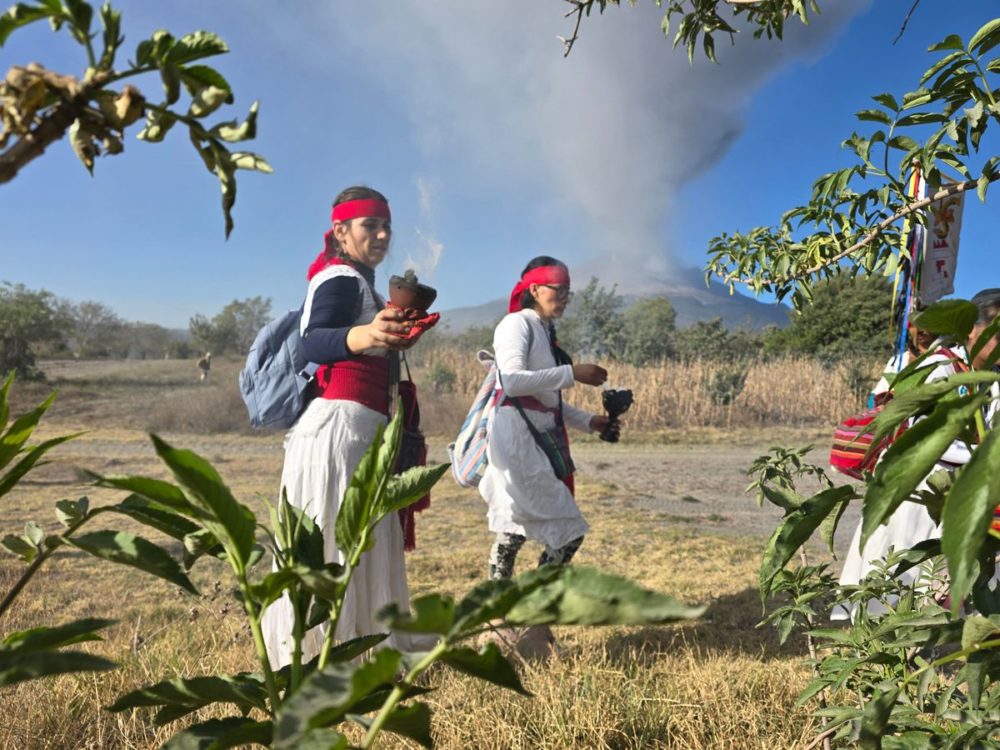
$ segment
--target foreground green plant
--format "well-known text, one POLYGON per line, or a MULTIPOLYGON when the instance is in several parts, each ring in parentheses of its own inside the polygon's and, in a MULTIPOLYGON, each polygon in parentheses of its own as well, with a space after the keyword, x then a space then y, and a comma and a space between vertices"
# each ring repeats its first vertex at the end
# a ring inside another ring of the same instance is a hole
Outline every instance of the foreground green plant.
MULTIPOLYGON (((917 359, 893 379, 894 397, 872 424, 876 446, 883 436, 895 434, 903 422, 915 421, 891 443, 860 493, 852 486, 834 487, 820 470, 801 462, 806 450, 777 449, 756 461, 751 470, 759 500, 767 499, 784 510, 785 516, 769 540, 761 562, 761 596, 791 595, 769 618, 785 639, 794 628, 804 628, 821 653, 814 656, 816 678, 800 697, 800 704, 819 696, 828 703, 815 712, 830 723, 820 736, 843 747, 882 748, 1000 748, 1000 592, 992 582, 999 543, 990 533, 1000 471, 997 431, 986 431, 983 411, 1000 376, 996 371, 965 372, 927 384, 926 379, 936 364, 926 364, 927 354, 917 359), (893 554, 857 586, 836 587, 823 565, 790 567, 794 557, 818 531, 829 546, 847 503, 863 498, 861 544, 906 501, 920 503, 941 527, 941 537, 893 554), (970 461, 953 472, 933 471, 940 458, 955 439, 974 447, 970 461), (808 498, 795 491, 795 481, 804 474, 817 474, 825 488, 808 498), (815 626, 816 620, 837 609, 850 618, 847 630, 815 626), (912 583, 900 581, 899 576, 916 568, 912 583), (917 489, 927 477, 927 489, 917 489)), ((914 320, 918 328, 960 341, 967 340, 978 314, 969 302, 950 300, 931 306, 914 320)), ((965 357, 968 366, 1000 329, 1000 317, 986 329, 965 357)), ((987 358, 992 366, 998 352, 987 358)))
POLYGON ((137 45, 133 58, 124 69, 115 69, 116 54, 125 40, 121 32, 121 14, 105 1, 97 14, 101 24, 100 47, 95 48, 94 7, 83 0, 36 0, 18 3, 0 17, 0 49, 15 30, 37 21, 48 20, 54 32, 65 29, 87 54, 87 67, 80 78, 51 71, 37 64, 12 67, 0 85, 0 184, 14 179, 22 168, 43 154, 46 148, 69 132, 71 147, 89 172, 93 171, 96 156, 120 154, 123 150, 125 129, 145 116, 145 125, 136 137, 151 143, 161 142, 172 127, 181 122, 188 130, 189 139, 208 169, 220 182, 227 238, 234 227, 231 212, 236 196, 236 170, 272 171, 267 161, 255 153, 231 150, 227 145, 255 138, 258 106, 255 101, 244 122, 227 121, 208 127, 204 119, 235 99, 229 84, 217 70, 196 61, 228 52, 226 44, 215 34, 200 30, 177 38, 163 29, 137 45), (113 88, 119 81, 150 73, 158 74, 162 82, 164 101, 155 104, 134 85, 113 88), (191 98, 186 110, 177 108, 183 87, 191 98))
MULTIPOLYGON (((251 743, 276 748, 348 748, 340 725, 350 721, 365 728, 361 747, 374 747, 383 730, 400 734, 431 748, 431 709, 417 698, 433 689, 418 679, 436 663, 527 695, 516 670, 493 642, 477 649, 474 641, 501 619, 512 625, 557 624, 660 624, 695 617, 702 611, 594 569, 547 566, 510 580, 483 582, 458 602, 446 596, 428 595, 414 600, 411 612, 389 607, 379 615, 387 630, 337 644, 333 637, 350 579, 362 555, 373 546, 373 529, 427 493, 447 469, 447 464, 394 474, 402 427, 399 411, 366 452, 346 491, 336 524, 337 547, 345 551, 343 563, 326 563, 322 532, 312 519, 282 499, 270 512, 271 528, 263 528, 249 509, 236 500, 210 463, 153 435, 154 450, 173 474, 174 482, 140 476, 94 476, 96 485, 130 492, 120 503, 92 508, 86 498, 57 502, 57 514, 65 530, 48 536, 31 523, 23 536, 7 536, 2 544, 30 565, 0 606, 2 618, 42 563, 66 546, 161 577, 191 593, 198 593, 187 572, 207 554, 225 562, 238 587, 261 669, 256 673, 173 677, 123 695, 108 710, 155 709, 155 724, 169 724, 213 704, 234 704, 234 715, 189 724, 163 746, 169 748, 227 748, 251 743), (295 615, 292 664, 272 670, 260 628, 265 608, 282 596, 289 596, 295 615), (120 513, 183 543, 183 556, 177 560, 167 549, 135 535, 112 529, 84 532, 96 518, 108 519, 120 513), (426 653, 408 654, 380 646, 391 630, 433 635, 435 643, 426 653), (320 654, 306 664, 302 657, 304 634, 321 623, 328 629, 320 654), (266 547, 275 562, 269 571, 258 570, 266 547)), ((97 632, 113 621, 91 619, 7 634, 0 643, 0 686, 57 673, 114 668, 114 663, 89 653, 64 650, 64 646, 99 639, 97 632)), ((28 449, 24 444, 50 400, 15 423, 0 441, 9 454, 26 454, 0 484, 12 489, 40 455, 69 436, 28 449)), ((0 424, 6 424, 9 378, 0 393, 0 424)))

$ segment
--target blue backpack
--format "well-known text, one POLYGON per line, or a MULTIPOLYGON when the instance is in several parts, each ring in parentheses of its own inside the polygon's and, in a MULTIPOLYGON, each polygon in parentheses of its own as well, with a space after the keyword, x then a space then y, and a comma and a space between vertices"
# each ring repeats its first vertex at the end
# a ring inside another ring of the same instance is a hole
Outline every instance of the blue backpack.
POLYGON ((304 411, 312 396, 310 385, 319 366, 308 361, 303 348, 300 333, 301 309, 296 309, 265 325, 258 333, 249 351, 244 369, 238 374, 241 395, 249 413, 251 425, 255 427, 282 429, 290 428, 304 411))

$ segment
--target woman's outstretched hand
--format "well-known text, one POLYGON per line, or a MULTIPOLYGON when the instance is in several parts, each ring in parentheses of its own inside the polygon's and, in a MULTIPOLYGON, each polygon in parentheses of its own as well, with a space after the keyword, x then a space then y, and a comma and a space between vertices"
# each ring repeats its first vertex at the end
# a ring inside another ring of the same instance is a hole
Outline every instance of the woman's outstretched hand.
POLYGON ((593 416, 589 423, 590 430, 594 432, 605 433, 606 430, 609 437, 614 437, 608 442, 616 442, 620 434, 621 426, 618 419, 612 419, 608 416, 599 414, 593 416))
POLYGON ((597 386, 601 386, 606 382, 608 374, 606 369, 595 364, 577 364, 572 366, 573 372, 574 380, 588 385, 597 386))
POLYGON ((393 350, 405 350, 411 347, 420 338, 419 334, 408 339, 412 325, 406 318, 405 312, 397 308, 385 308, 377 313, 371 323, 354 327, 349 330, 347 338, 347 345, 349 350, 354 353, 373 348, 385 348, 393 350))

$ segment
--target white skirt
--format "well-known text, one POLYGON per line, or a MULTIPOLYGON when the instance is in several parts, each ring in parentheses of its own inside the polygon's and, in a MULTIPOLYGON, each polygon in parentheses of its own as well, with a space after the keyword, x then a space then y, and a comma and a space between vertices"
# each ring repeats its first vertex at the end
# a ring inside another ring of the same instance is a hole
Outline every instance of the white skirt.
MULTIPOLYGON (((519 534, 557 549, 584 535, 589 530, 572 494, 564 483, 556 477, 548 459, 538 446, 517 409, 512 406, 501 406, 494 411, 487 448, 488 467, 479 485, 480 494, 488 504, 488 528, 495 533, 519 534)), ((555 425, 552 414, 526 410, 533 423, 542 431, 555 425)))
MULTIPOLYGON (((907 501, 903 501, 885 524, 877 528, 869 538, 863 550, 859 550, 862 527, 860 520, 852 538, 840 578, 840 585, 856 585, 875 568, 876 564, 886 558, 890 550, 902 551, 910 548, 923 541, 940 537, 940 526, 936 524, 922 504, 907 501)), ((927 574, 925 566, 915 566, 897 577, 902 585, 911 585, 917 583, 919 578, 927 574)), ((873 599, 867 608, 870 613, 883 613, 888 610, 879 602, 873 599)), ((833 619, 846 619, 846 611, 842 608, 834 611, 833 619)))
MULTIPOLYGON (((378 426, 386 423, 385 416, 356 402, 315 398, 285 439, 285 457, 281 483, 292 505, 305 510, 322 527, 325 543, 325 559, 330 562, 344 563, 344 552, 338 549, 335 534, 335 523, 341 500, 352 475, 375 436, 378 426)), ((404 611, 409 611, 409 596, 404 560, 403 532, 397 515, 393 513, 375 528, 373 549, 363 554, 347 590, 335 637, 339 641, 386 631, 374 618, 385 605, 395 603, 404 611)), ((293 615, 290 601, 286 595, 266 609, 262 623, 266 646, 273 667, 277 669, 291 662, 293 615)), ((308 632, 303 641, 303 661, 307 662, 319 654, 327 628, 324 623, 308 632)), ((392 633, 386 644, 403 651, 417 650, 408 633, 392 633)))

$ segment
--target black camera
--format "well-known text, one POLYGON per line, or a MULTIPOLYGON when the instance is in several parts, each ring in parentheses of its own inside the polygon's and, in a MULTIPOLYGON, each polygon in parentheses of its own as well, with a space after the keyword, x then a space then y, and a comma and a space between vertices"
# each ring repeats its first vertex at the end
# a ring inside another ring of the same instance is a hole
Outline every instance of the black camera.
POLYGON ((628 389, 607 389, 602 392, 602 404, 610 420, 608 425, 599 435, 600 439, 607 442, 615 443, 619 441, 618 418, 630 408, 634 401, 632 391, 628 389))

